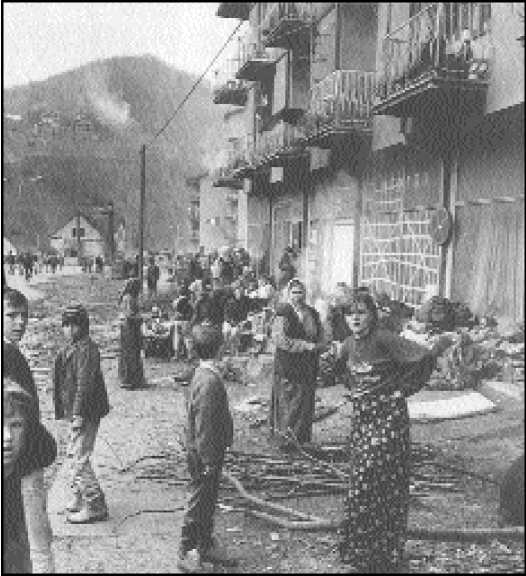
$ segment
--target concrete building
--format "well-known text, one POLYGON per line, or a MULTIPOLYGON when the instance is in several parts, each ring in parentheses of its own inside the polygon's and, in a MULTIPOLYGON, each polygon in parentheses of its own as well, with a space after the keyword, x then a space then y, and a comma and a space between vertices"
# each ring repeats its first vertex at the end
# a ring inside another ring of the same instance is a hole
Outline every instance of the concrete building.
POLYGON ((247 144, 243 163, 233 174, 241 180, 247 201, 239 206, 240 220, 255 221, 269 233, 254 234, 262 251, 268 250, 271 270, 275 273, 283 248, 293 244, 299 256, 299 274, 306 280, 310 297, 330 294, 337 282, 344 281, 354 286, 363 284, 415 306, 436 293, 467 303, 476 313, 522 318, 524 299, 524 166, 523 159, 524 69, 523 24, 516 3, 279 3, 220 3, 217 16, 244 19, 248 25, 235 78, 248 83, 247 112, 254 130, 246 130, 247 144))

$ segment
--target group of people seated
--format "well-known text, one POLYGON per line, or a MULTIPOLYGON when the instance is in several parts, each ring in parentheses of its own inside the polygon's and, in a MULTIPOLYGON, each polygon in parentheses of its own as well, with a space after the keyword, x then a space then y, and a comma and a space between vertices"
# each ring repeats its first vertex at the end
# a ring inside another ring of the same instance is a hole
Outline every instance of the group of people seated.
POLYGON ((270 278, 263 276, 256 280, 252 274, 247 274, 225 285, 221 278, 195 279, 189 284, 184 280, 178 288, 177 295, 173 302, 176 323, 176 342, 173 347, 177 358, 192 357, 190 332, 194 326, 205 323, 212 325, 221 330, 225 343, 225 349, 235 353, 244 351, 251 345, 256 317, 272 307, 276 291, 270 278))

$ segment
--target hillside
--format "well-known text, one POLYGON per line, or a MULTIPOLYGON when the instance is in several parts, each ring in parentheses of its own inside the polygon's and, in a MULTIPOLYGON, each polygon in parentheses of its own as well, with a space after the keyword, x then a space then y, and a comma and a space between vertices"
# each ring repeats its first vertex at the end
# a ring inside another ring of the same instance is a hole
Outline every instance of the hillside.
MULTIPOLYGON (((35 247, 38 239, 42 247, 46 246, 47 237, 80 208, 104 205, 111 199, 114 203, 117 218, 124 217, 129 238, 136 242, 140 177, 140 147, 151 140, 188 91, 195 79, 151 56, 115 58, 94 62, 43 81, 4 90, 3 169, 3 232, 21 247, 35 247)), ((174 231, 178 225, 181 235, 188 229, 187 209, 190 191, 184 180, 205 170, 205 154, 220 141, 221 112, 212 102, 210 86, 202 83, 168 128, 147 151, 147 205, 145 238, 147 248, 156 249, 173 246, 174 231)))

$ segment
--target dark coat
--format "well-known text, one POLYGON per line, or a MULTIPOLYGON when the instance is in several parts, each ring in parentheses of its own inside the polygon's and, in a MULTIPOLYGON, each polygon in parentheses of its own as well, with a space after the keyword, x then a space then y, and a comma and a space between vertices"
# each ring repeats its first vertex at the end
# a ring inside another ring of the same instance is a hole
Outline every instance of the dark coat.
POLYGON ((234 297, 229 298, 225 304, 224 315, 224 320, 232 324, 236 325, 247 319, 248 314, 250 310, 250 301, 246 296, 242 296, 238 300, 234 297))
POLYGON ((87 336, 61 350, 55 360, 53 379, 54 383, 54 395, 55 415, 56 419, 72 419, 75 415, 91 420, 95 420, 103 417, 109 413, 109 404, 106 387, 100 365, 100 354, 97 344, 88 336, 87 336))
POLYGON ((220 465, 223 461, 225 449, 232 445, 233 433, 233 423, 229 408, 227 393, 221 377, 213 370, 199 365, 195 372, 191 382, 187 407, 187 417, 186 446, 188 451, 196 451, 204 465, 220 465))

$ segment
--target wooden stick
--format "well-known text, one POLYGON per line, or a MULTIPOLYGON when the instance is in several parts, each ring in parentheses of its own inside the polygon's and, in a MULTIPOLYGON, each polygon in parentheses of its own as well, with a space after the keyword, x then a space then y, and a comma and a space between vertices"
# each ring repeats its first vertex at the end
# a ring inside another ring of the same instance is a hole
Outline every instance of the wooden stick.
POLYGON ((307 521, 321 522, 322 520, 319 518, 305 514, 287 507, 268 502, 262 499, 248 493, 240 482, 228 472, 224 471, 222 476, 225 478, 234 486, 242 497, 249 502, 259 507, 266 508, 284 514, 291 516, 296 516, 297 518, 301 518, 307 521))

